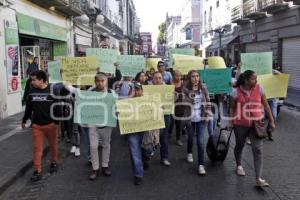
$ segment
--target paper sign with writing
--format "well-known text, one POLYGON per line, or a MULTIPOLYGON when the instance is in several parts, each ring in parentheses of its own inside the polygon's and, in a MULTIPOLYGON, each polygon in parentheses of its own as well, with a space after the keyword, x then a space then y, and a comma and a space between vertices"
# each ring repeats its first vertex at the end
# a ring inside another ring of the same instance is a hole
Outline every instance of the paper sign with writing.
POLYGON ((271 74, 267 74, 265 75, 261 75, 257 76, 257 80, 260 85, 263 89, 267 98, 267 99, 274 98, 284 98, 287 96, 287 92, 289 79, 289 75, 287 74, 281 74, 275 75, 271 74))
POLYGON ((115 72, 115 67, 114 63, 118 62, 117 61, 118 54, 117 50, 112 49, 96 48, 88 48, 86 51, 86 55, 89 56, 96 56, 98 60, 98 67, 99 67, 101 72, 109 73, 114 74, 115 72))
POLYGON ((116 120, 115 103, 118 96, 112 93, 105 93, 89 91, 81 91, 76 94, 75 100, 74 122, 76 123, 83 124, 92 125, 100 127, 107 126, 112 127, 116 127, 116 120))
POLYGON ((64 57, 61 59, 62 77, 63 81, 67 83, 67 84, 76 85, 94 85, 94 77, 97 72, 97 58, 95 57, 64 57))
POLYGON ((157 65, 160 60, 161 62, 161 59, 159 58, 147 58, 146 61, 146 70, 149 71, 151 70, 152 67, 156 72, 157 68, 157 65))
POLYGON ((226 68, 226 66, 225 62, 223 58, 218 56, 214 56, 212 57, 208 57, 208 61, 209 69, 219 69, 226 68))
POLYGON ((227 69, 214 69, 200 70, 199 73, 203 82, 205 83, 208 89, 208 92, 211 94, 222 94, 229 93, 231 90, 231 69, 229 68, 225 68, 227 69))
POLYGON ((175 92, 175 86, 173 85, 145 85, 144 87, 143 85, 144 96, 150 99, 152 99, 158 102, 160 102, 161 106, 163 106, 164 114, 168 115, 169 114, 173 114, 174 112, 175 92))
POLYGON ((202 57, 184 55, 173 54, 173 62, 174 60, 173 70, 177 70, 181 72, 183 75, 187 75, 190 70, 199 70, 204 68, 203 61, 202 57))
POLYGON ((118 60, 117 62, 119 66, 118 66, 123 76, 135 77, 137 73, 142 71, 145 69, 146 61, 145 57, 141 55, 120 55, 122 56, 118 56, 118 60))
POLYGON ((188 55, 194 56, 195 54, 195 49, 193 48, 172 48, 171 49, 170 48, 168 53, 169 61, 169 67, 172 67, 173 65, 173 54, 188 55))
POLYGON ((133 98, 121 100, 118 100, 116 103, 118 115, 119 125, 121 135, 146 131, 164 128, 165 126, 163 112, 161 108, 156 105, 158 104, 156 101, 150 100, 144 97, 136 97, 138 98, 133 98))
POLYGON ((247 70, 251 70, 256 72, 257 75, 270 74, 272 74, 272 52, 265 52, 261 53, 242 53, 241 56, 241 63, 242 61, 241 71, 243 72, 247 70))
POLYGON ((49 82, 52 83, 58 83, 62 82, 61 71, 61 61, 52 61, 48 63, 49 82))

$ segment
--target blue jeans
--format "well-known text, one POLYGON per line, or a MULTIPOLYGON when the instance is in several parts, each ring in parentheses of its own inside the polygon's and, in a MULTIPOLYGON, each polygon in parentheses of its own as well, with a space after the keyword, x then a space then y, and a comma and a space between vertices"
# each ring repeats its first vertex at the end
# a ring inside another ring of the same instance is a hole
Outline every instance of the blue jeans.
POLYGON ((276 99, 269 99, 268 102, 269 105, 274 119, 275 121, 277 117, 277 105, 278 107, 276 99))
POLYGON ((196 134, 197 142, 198 161, 198 165, 204 165, 204 139, 206 124, 208 124, 204 121, 200 121, 202 122, 190 122, 192 123, 188 125, 188 141, 187 150, 188 154, 191 154, 193 149, 193 139, 195 134, 196 134))
POLYGON ((214 132, 216 124, 216 120, 214 119, 210 119, 208 122, 207 127, 209 136, 212 136, 214 132))
POLYGON ((160 146, 161 144, 160 152, 161 160, 168 159, 168 137, 169 133, 168 133, 170 128, 171 122, 171 115, 164 115, 165 127, 166 128, 160 129, 160 146))
POLYGON ((143 136, 143 134, 139 133, 132 133, 134 134, 130 134, 127 136, 128 142, 128 144, 130 152, 132 163, 134 175, 135 177, 139 177, 142 178, 144 173, 143 165, 143 161, 141 145, 143 136))

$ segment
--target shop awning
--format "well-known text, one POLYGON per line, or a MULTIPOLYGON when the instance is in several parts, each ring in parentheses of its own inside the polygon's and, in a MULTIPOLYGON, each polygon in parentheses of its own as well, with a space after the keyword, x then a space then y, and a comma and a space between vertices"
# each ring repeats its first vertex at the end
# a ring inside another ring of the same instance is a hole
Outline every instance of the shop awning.
MULTIPOLYGON (((235 35, 230 35, 232 36, 226 37, 225 36, 222 38, 221 45, 221 49, 224 49, 225 48, 230 44, 237 40, 239 36, 235 35)), ((207 47, 207 50, 214 50, 219 48, 220 47, 220 43, 219 39, 215 39, 210 46, 207 47)))

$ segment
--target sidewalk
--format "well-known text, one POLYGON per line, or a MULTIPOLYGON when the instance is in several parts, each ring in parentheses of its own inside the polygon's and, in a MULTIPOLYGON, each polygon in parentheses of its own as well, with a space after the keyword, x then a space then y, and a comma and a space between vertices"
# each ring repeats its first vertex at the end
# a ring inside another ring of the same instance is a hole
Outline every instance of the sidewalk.
POLYGON ((11 185, 16 181, 18 177, 22 176, 32 165, 32 146, 31 129, 27 128, 23 130, 21 128, 21 119, 24 113, 20 113, 0 121, 0 125, 1 129, 0 134, 0 194, 2 193, 11 185))
POLYGON ((295 107, 299 109, 300 109, 300 95, 299 91, 293 90, 294 89, 289 89, 288 92, 287 98, 285 99, 284 104, 288 105, 289 106, 295 107))

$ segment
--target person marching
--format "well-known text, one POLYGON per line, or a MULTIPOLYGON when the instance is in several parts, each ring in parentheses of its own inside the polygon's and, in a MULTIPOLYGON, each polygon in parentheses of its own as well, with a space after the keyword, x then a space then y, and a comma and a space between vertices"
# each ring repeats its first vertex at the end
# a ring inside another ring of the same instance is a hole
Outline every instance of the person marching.
POLYGON ((33 151, 33 158, 34 172, 31 178, 32 182, 38 181, 42 179, 42 165, 43 145, 44 138, 45 136, 48 140, 50 148, 51 160, 50 169, 50 173, 53 173, 57 171, 58 148, 57 149, 58 139, 58 122, 54 119, 60 117, 60 107, 57 105, 58 101, 51 92, 51 85, 47 81, 47 74, 43 71, 39 70, 31 73, 32 85, 33 87, 31 91, 29 92, 26 103, 26 108, 24 116, 22 120, 22 127, 24 130, 27 119, 31 118, 32 122, 33 151))
POLYGON ((270 186, 262 177, 263 159, 263 140, 257 136, 257 132, 255 128, 256 124, 262 124, 264 116, 263 109, 264 109, 270 121, 270 126, 273 130, 275 127, 275 125, 273 117, 265 95, 263 90, 257 82, 257 77, 254 71, 248 70, 239 75, 236 85, 237 89, 233 91, 230 112, 230 116, 231 120, 229 122, 228 128, 233 128, 235 135, 236 139, 236 143, 234 151, 236 162, 237 167, 236 171, 239 176, 245 176, 246 174, 242 166, 242 154, 245 143, 247 137, 249 137, 251 141, 253 155, 254 159, 254 163, 256 179, 256 186, 263 187, 270 186))

